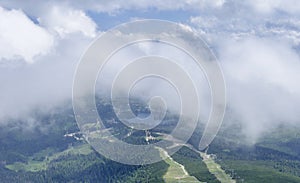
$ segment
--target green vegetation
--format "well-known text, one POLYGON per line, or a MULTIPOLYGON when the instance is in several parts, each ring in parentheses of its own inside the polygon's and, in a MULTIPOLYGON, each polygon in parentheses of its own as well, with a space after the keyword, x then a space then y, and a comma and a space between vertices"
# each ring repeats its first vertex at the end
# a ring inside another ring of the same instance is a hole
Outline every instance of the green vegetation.
POLYGON ((231 127, 232 128, 223 129, 211 145, 209 149, 209 152, 217 155, 216 162, 221 165, 222 169, 224 169, 226 173, 230 175, 238 182, 270 182, 274 183, 289 182, 300 182, 300 160, 299 156, 300 152, 300 145, 299 147, 300 138, 299 134, 300 128, 291 126, 280 126, 282 127, 272 129, 270 133, 266 134, 259 139, 257 143, 248 144, 241 134, 235 132, 239 131, 238 127, 231 127))
POLYGON ((300 177, 294 176, 291 174, 287 174, 280 172, 279 172, 271 166, 269 162, 263 161, 244 161, 238 160, 234 161, 233 160, 229 161, 225 161, 221 164, 227 168, 227 173, 231 173, 235 174, 239 176, 238 182, 255 183, 259 182, 264 183, 270 183, 268 182, 277 183, 287 182, 290 183, 299 183, 300 181, 300 177))
POLYGON ((163 177, 166 183, 181 182, 191 182, 189 183, 200 182, 194 177, 189 175, 187 171, 185 170, 184 166, 173 160, 173 158, 169 156, 167 152, 165 150, 161 149, 159 149, 161 154, 161 157, 165 159, 164 161, 169 165, 168 169, 166 173, 163 177))
POLYGON ((203 163, 202 159, 198 153, 192 150, 187 147, 182 147, 179 151, 175 153, 172 157, 175 161, 183 165, 187 171, 190 175, 196 177, 199 181, 204 182, 215 183, 219 183, 219 182, 214 175, 210 173, 205 164, 206 163, 203 163))
POLYGON ((37 153, 31 157, 30 156, 28 161, 23 163, 21 162, 14 162, 16 163, 6 165, 6 169, 7 168, 14 171, 36 172, 40 171, 45 170, 47 169, 49 164, 54 160, 58 159, 60 157, 70 155, 87 155, 93 152, 89 144, 83 144, 75 147, 71 147, 64 151, 55 153, 50 149, 49 148, 40 152, 37 153), (40 161, 35 160, 38 159, 44 159, 40 161))
POLYGON ((216 177, 220 182, 225 183, 235 183, 236 181, 234 180, 227 174, 225 172, 221 167, 220 165, 216 163, 212 157, 211 156, 213 155, 209 155, 205 153, 200 153, 200 154, 203 159, 203 160, 210 172, 211 173, 216 176, 216 177))
MULTIPOLYGON (((211 183, 230 182, 229 176, 233 177, 236 182, 247 182, 251 183, 262 182, 270 183, 295 182, 300 182, 300 128, 292 126, 283 126, 278 129, 274 129, 255 143, 247 144, 247 140, 240 132, 239 126, 222 127, 220 132, 208 149, 208 153, 217 155, 215 159, 201 157, 198 152, 185 147, 163 161, 149 165, 135 166, 121 164, 110 160, 97 153, 87 144, 82 139, 78 129, 71 110, 62 109, 49 114, 40 114, 35 118, 40 122, 38 126, 28 129, 22 126, 23 122, 13 121, 0 127, 0 172, 1 182, 40 182, 84 182, 141 183, 148 182, 152 183, 173 182, 206 182, 211 183), (63 135, 75 132, 78 138, 63 135)), ((103 119, 107 119, 107 127, 113 128, 116 137, 129 143, 138 144, 146 144, 144 131, 133 130, 124 128, 117 121, 113 121, 114 113, 110 111, 109 105, 105 105, 100 112, 106 113, 103 119)), ((172 116, 151 131, 151 135, 156 138, 154 142, 162 138, 161 133, 172 131, 176 116, 172 116)), ((196 147, 200 139, 204 127, 200 126, 195 132, 189 142, 196 147)), ((143 110, 137 105, 137 110, 143 110)))

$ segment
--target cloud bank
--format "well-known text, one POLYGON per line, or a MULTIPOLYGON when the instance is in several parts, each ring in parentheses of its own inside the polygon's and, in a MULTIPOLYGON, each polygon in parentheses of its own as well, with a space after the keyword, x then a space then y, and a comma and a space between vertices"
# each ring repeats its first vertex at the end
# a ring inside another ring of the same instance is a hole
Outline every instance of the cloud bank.
POLYGON ((43 15, 34 20, 19 9, 12 9, 10 10, 0 7, 0 83, 1 87, 0 98, 0 123, 5 124, 11 119, 18 119, 26 121, 26 119, 31 117, 35 110, 46 111, 70 101, 72 92, 72 87, 73 77, 78 60, 97 33, 97 26, 83 11, 66 8, 49 7, 49 11, 45 11, 43 15))
MULTIPOLYGON (((217 55, 224 72, 225 79, 227 83, 228 105, 232 121, 239 121, 243 126, 243 131, 251 138, 256 139, 268 129, 281 123, 300 124, 300 87, 298 83, 300 79, 300 61, 299 57, 300 43, 300 28, 299 1, 293 0, 240 1, 234 0, 217 0, 213 1, 201 0, 177 1, 175 4, 172 0, 164 1, 102 1, 59 1, 53 0, 46 3, 41 1, 0 1, 0 54, 0 83, 1 87, 0 100, 0 119, 3 123, 7 117, 23 118, 34 108, 49 108, 70 99, 73 75, 80 56, 85 50, 90 42, 101 31, 101 24, 110 23, 108 19, 103 19, 103 14, 109 17, 121 17, 130 10, 139 11, 158 11, 166 14, 173 11, 190 15, 186 21, 181 23, 185 24, 205 39, 217 55), (94 17, 90 16, 90 12, 94 13, 94 17), (35 6, 29 5, 34 2, 35 6)), ((131 15, 135 18, 145 18, 131 15)))
POLYGON ((280 124, 300 124, 300 88, 299 84, 300 74, 300 61, 298 53, 290 45, 285 43, 267 39, 260 39, 251 37, 236 41, 231 41, 222 45, 220 56, 221 62, 227 83, 228 95, 228 105, 231 110, 231 120, 235 121, 238 120, 243 126, 244 133, 253 141, 254 141, 271 128, 278 126, 280 124))
POLYGON ((46 30, 42 27, 33 23, 21 10, 7 10, 0 7, 0 37, 1 41, 0 48, 0 60, 10 60, 18 58, 24 59, 26 62, 30 63, 34 62, 34 57, 40 55, 44 55, 48 53, 53 45, 54 41, 52 35, 46 30))

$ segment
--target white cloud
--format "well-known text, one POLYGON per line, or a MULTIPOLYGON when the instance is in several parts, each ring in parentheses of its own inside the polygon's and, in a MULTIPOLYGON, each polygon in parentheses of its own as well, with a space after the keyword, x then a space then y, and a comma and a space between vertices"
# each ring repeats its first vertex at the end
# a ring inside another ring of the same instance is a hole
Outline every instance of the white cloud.
POLYGON ((48 53, 52 46, 54 41, 52 36, 43 28, 38 25, 34 24, 21 10, 7 10, 0 7, 0 60, 7 60, 19 58, 23 59, 27 62, 30 63, 34 62, 34 57, 39 55, 43 55, 48 53))
POLYGON ((3 4, 8 7, 19 7, 28 11, 37 13, 41 14, 43 12, 40 10, 41 6, 45 10, 52 6, 65 6, 86 11, 87 10, 95 11, 100 12, 113 13, 124 10, 143 10, 153 8, 160 10, 176 10, 180 9, 189 10, 193 9, 194 10, 198 10, 208 8, 221 8, 225 2, 225 0, 177 0, 175 4, 173 0, 163 0, 165 1, 157 0, 132 0, 128 1, 118 0, 100 0, 102 1, 94 0, 80 0, 76 1, 70 0, 63 1, 55 0, 49 1, 46 3, 42 1, 38 1, 30 0, 25 2, 21 2, 16 0, 6 1, 0 0, 0 4, 3 4), (36 6, 31 6, 32 3, 36 6))
POLYGON ((299 46, 300 40, 299 15, 300 9, 299 0, 267 0, 263 1, 255 0, 240 1, 234 0, 217 0, 213 1, 205 0, 180 0, 175 2, 171 0, 162 1, 158 0, 149 1, 145 0, 119 1, 115 0, 99 1, 51 1, 47 3, 40 1, 25 2, 21 1, 0 1, 7 8, 20 8, 29 15, 39 20, 40 25, 35 24, 20 10, 10 10, 0 9, 0 58, 8 60, 18 56, 33 63, 35 56, 47 53, 51 47, 54 37, 57 44, 53 52, 40 58, 44 62, 37 62, 38 66, 33 64, 26 68, 19 68, 8 71, 4 68, 0 68, 0 85, 4 87, 0 94, 0 118, 7 116, 19 116, 38 106, 46 106, 46 104, 56 104, 71 96, 71 90, 72 78, 75 67, 74 63, 97 31, 95 22, 84 12, 88 10, 109 13, 120 12, 117 16, 122 16, 122 10, 132 10, 141 11, 154 9, 163 10, 192 10, 194 17, 191 18, 192 28, 196 28, 216 51, 225 73, 227 84, 229 105, 238 120, 245 126, 244 130, 249 137, 256 138, 269 128, 282 122, 299 123, 300 115, 300 88, 298 83, 300 79, 300 63, 299 54, 293 47, 299 46), (12 102, 12 98, 19 102, 12 102), (52 37, 48 32, 53 33, 52 37), (36 6, 31 6, 32 2, 36 6))
POLYGON ((261 13, 273 13, 278 10, 288 13, 299 13, 300 9, 300 1, 298 0, 249 0, 245 2, 254 8, 257 11, 261 13))
POLYGON ((10 118, 25 121, 31 117, 35 110, 46 112, 49 111, 55 107, 64 105, 66 101, 68 105, 71 99, 72 93, 73 76, 76 69, 77 63, 84 51, 90 43, 91 39, 79 34, 71 35, 64 39, 57 40, 56 50, 42 57, 36 58, 37 62, 30 64, 12 67, 0 67, 0 84, 1 88, 0 97, 0 125, 8 122, 10 118))
POLYGON ((68 1, 68 4, 72 6, 77 8, 81 8, 87 10, 91 10, 95 11, 102 12, 112 13, 124 10, 128 10, 132 9, 139 10, 143 10, 151 8, 154 8, 160 10, 175 10, 182 9, 186 10, 193 9, 197 9, 197 10, 205 8, 220 8, 225 2, 225 0, 177 0, 175 4, 173 0, 163 0, 165 1, 157 0, 130 0, 132 1, 109 0, 99 1, 95 0, 85 1, 81 0, 79 1, 68 1))
POLYGON ((66 100, 69 102, 71 98, 73 78, 77 62, 90 42, 92 38, 96 33, 96 24, 83 11, 65 7, 60 7, 50 6, 46 8, 43 6, 35 6, 36 10, 31 14, 27 16, 22 10, 17 9, 8 10, 0 7, 0 84, 1 88, 0 97, 0 124, 4 123, 10 118, 22 119, 25 121, 32 116, 29 115, 36 109, 47 111, 58 105, 63 104, 66 100), (39 18, 41 22, 34 23, 34 19, 39 18), (18 64, 15 64, 16 60, 18 64))
MULTIPOLYGON (((299 14, 300 10, 300 1, 296 0, 246 0, 242 1, 238 0, 177 0, 175 4, 173 0, 163 0, 165 1, 157 0, 132 0, 128 1, 118 0, 76 0, 78 1, 68 0, 63 1, 55 0, 51 0, 46 3, 42 1, 29 0, 25 2, 16 0, 7 1, 3 0, 0 0, 0 4, 2 4, 6 7, 14 8, 15 7, 21 8, 28 12, 37 14, 37 13, 41 14, 45 10, 52 6, 65 6, 85 11, 87 10, 110 13, 113 13, 124 10, 142 10, 154 8, 160 10, 177 10, 181 9, 186 10, 203 10, 214 11, 217 9, 221 9, 225 7, 234 7, 239 10, 243 9, 242 11, 246 14, 253 10, 260 13, 273 13, 279 11, 292 14, 299 14), (32 6, 33 3, 36 6, 32 6)), ((228 11, 228 15, 233 12, 228 11)))
POLYGON ((41 25, 45 26, 46 27, 51 30, 52 30, 56 31, 62 38, 68 34, 80 32, 81 33, 88 37, 94 37, 96 34, 96 29, 97 27, 94 21, 89 17, 81 10, 76 10, 66 7, 52 6, 48 11, 41 15, 41 18, 38 19, 41 25))
POLYGON ((206 28, 212 28, 216 27, 219 23, 219 19, 218 19, 215 17, 209 17, 197 16, 195 17, 191 17, 190 20, 192 24, 200 26, 206 28))
POLYGON ((239 120, 244 126, 244 131, 251 140, 256 140, 261 134, 269 129, 282 123, 293 124, 300 124, 300 88, 299 84, 300 76, 300 58, 296 51, 287 43, 261 38, 249 37, 238 41, 230 41, 222 43, 220 47, 220 58, 227 83, 228 95, 228 105, 234 114, 234 120, 239 120))

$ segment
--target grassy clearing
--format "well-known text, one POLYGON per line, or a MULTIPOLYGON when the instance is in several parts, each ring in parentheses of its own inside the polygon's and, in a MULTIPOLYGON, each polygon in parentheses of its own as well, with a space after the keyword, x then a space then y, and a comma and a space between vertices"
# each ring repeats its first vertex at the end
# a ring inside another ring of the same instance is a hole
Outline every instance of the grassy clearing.
POLYGON ((204 162, 211 173, 215 175, 218 180, 223 183, 236 183, 236 181, 234 180, 227 174, 225 172, 221 167, 220 165, 215 162, 211 156, 205 153, 200 152, 201 157, 203 158, 203 162, 204 162))
POLYGON ((199 154, 199 153, 187 147, 182 147, 181 149, 171 156, 177 162, 183 165, 187 171, 189 175, 196 177, 199 181, 203 182, 214 183, 221 183, 214 175, 210 173, 206 165, 203 161, 203 160, 199 154))
POLYGON ((44 150, 38 153, 37 153, 31 157, 29 159, 26 163, 17 162, 13 164, 9 164, 5 167, 16 172, 20 171, 31 172, 36 172, 44 170, 48 169, 47 168, 49 163, 54 160, 57 159, 62 156, 69 155, 87 155, 93 152, 89 144, 84 144, 75 147, 71 147, 65 150, 65 151, 54 153, 53 150, 49 149, 44 150), (35 160, 37 159, 42 159, 40 160, 35 160))
POLYGON ((185 169, 184 166, 178 163, 171 158, 167 153, 167 152, 162 149, 158 149, 160 150, 161 157, 165 158, 165 160, 164 160, 169 166, 167 171, 163 178, 166 183, 173 183, 177 182, 188 183, 199 183, 199 181, 194 177, 189 175, 185 169))

